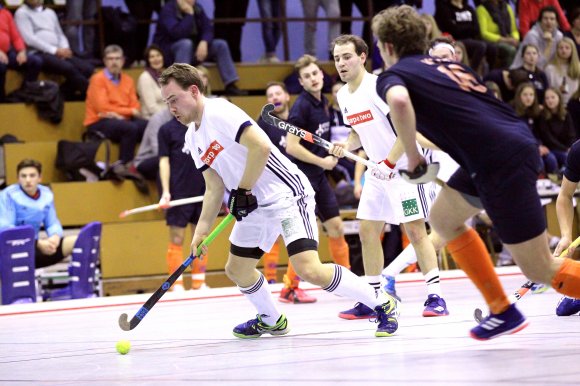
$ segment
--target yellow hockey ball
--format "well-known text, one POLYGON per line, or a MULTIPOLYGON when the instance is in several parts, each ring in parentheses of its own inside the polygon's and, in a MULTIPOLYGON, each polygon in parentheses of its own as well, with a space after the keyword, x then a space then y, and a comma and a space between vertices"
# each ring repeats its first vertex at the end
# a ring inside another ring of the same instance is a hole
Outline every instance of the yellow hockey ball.
POLYGON ((130 342, 127 340, 121 340, 116 343, 116 349, 119 354, 123 355, 127 354, 130 350, 131 346, 130 342))

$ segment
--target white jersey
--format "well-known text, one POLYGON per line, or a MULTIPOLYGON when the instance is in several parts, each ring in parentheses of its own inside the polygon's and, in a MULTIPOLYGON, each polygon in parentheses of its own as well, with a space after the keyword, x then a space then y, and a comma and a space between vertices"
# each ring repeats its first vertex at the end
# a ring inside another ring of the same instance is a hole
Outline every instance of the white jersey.
MULTIPOLYGON (((392 148, 397 138, 396 132, 389 116, 390 108, 380 97, 376 92, 376 85, 378 76, 365 72, 362 82, 354 93, 349 92, 348 85, 345 85, 338 91, 337 96, 338 102, 346 124, 352 127, 359 136, 363 148, 370 160, 375 162, 379 162, 385 159, 392 148)), ((406 169, 408 163, 406 155, 403 154, 397 162, 397 168, 406 169)))
MULTIPOLYGON (((197 131, 195 123, 190 124, 185 135, 185 145, 195 162, 197 168, 202 172, 209 167, 215 170, 222 179, 227 189, 231 190, 237 188, 245 170, 247 159, 247 148, 238 143, 241 134, 246 127, 252 125, 258 127, 255 121, 248 116, 243 110, 224 99, 219 98, 211 99, 206 99, 201 123, 197 131)), ((260 205, 272 203, 283 197, 294 196, 314 195, 313 189, 305 175, 274 146, 263 131, 258 131, 270 145, 271 152, 265 169, 252 188, 252 192, 256 197, 260 205)))

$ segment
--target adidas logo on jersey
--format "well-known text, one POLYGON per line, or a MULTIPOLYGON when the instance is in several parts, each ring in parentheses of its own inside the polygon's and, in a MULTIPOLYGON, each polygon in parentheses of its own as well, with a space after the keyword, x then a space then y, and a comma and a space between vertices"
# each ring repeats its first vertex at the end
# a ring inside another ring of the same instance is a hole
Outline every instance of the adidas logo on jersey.
POLYGON ((344 109, 344 114, 347 114, 348 112, 346 106, 344 109))
POLYGON ((201 155, 203 153, 202 149, 198 147, 197 151, 198 149, 198 155, 201 155))

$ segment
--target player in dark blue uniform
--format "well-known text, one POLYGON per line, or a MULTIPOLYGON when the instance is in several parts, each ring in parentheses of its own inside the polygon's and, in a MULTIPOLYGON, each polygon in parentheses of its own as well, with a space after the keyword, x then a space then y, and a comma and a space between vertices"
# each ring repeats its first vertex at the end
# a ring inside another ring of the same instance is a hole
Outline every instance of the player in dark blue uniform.
MULTIPOLYGON (((574 211, 575 212, 573 200, 575 192, 580 182, 580 141, 576 141, 571 147, 567 156, 563 178, 560 191, 558 195, 556 207, 558 220, 560 226, 561 238, 554 252, 554 256, 558 256, 572 243, 574 211)), ((568 316, 580 312, 580 299, 577 299, 565 296, 559 301, 556 311, 557 316, 568 316)), ((568 255, 563 257, 571 257, 574 253, 575 248, 570 248, 568 255)))
MULTIPOLYGON (((311 303, 316 302, 316 298, 307 294, 306 292, 299 288, 300 279, 296 273, 290 261, 288 261, 288 269, 283 279, 285 286, 280 292, 279 301, 287 303, 311 303)), ((275 109, 272 113, 279 118, 286 121, 289 115, 289 110, 290 96, 284 83, 280 82, 269 82, 266 87, 266 95, 268 103, 275 105, 275 109)), ((263 256, 264 274, 267 280, 271 283, 276 281, 277 268, 280 254, 280 237, 270 251, 263 256)), ((274 145, 279 149, 282 154, 286 155, 286 132, 264 121, 261 116, 257 121, 258 126, 264 130, 274 145)))
MULTIPOLYGON (((343 233, 343 224, 339 214, 339 209, 335 194, 324 171, 333 169, 337 163, 337 158, 328 154, 326 149, 305 141, 294 135, 288 135, 286 139, 287 145, 286 151, 290 159, 295 162, 301 171, 305 173, 315 191, 316 213, 320 219, 329 237, 329 245, 333 262, 350 268, 349 257, 349 249, 343 233)), ((317 63, 316 58, 310 55, 304 55, 295 63, 295 69, 298 74, 298 78, 303 90, 294 103, 290 111, 288 121, 296 126, 315 134, 326 140, 330 140, 330 128, 332 117, 328 100, 322 93, 323 81, 323 73, 317 63)))
MULTIPOLYGON (((192 158, 185 148, 185 134, 188 128, 174 118, 159 128, 158 139, 159 163, 159 172, 162 189, 160 204, 163 205, 172 200, 199 196, 203 196, 205 189, 205 183, 202 174, 198 171, 192 158)), ((166 212, 166 223, 169 227, 170 240, 167 255, 168 269, 170 273, 174 272, 184 260, 182 247, 187 223, 191 224, 193 234, 201 212, 202 204, 198 203, 168 208, 166 212)), ((199 289, 205 283, 205 271, 208 255, 205 255, 203 259, 195 259, 192 268, 192 289, 199 289)), ((172 289, 183 289, 183 281, 180 277, 172 289)))
POLYGON ((387 9, 376 15, 373 21, 373 30, 379 41, 381 56, 390 67, 380 77, 377 83, 377 92, 389 104, 394 125, 405 147, 411 171, 425 162, 415 147, 416 130, 453 157, 461 166, 441 192, 431 210, 430 223, 448 244, 448 248, 453 257, 483 294, 492 313, 470 332, 473 338, 484 340, 519 331, 527 325, 525 317, 508 301, 483 243, 475 231, 465 225, 465 221, 483 208, 493 221, 501 238, 526 276, 535 282, 550 283, 558 291, 574 297, 580 297, 580 262, 552 257, 547 240, 545 218, 535 186, 541 162, 534 139, 529 131, 508 106, 495 99, 472 70, 458 63, 442 61, 423 55, 427 47, 425 27, 415 10, 407 5, 387 9))

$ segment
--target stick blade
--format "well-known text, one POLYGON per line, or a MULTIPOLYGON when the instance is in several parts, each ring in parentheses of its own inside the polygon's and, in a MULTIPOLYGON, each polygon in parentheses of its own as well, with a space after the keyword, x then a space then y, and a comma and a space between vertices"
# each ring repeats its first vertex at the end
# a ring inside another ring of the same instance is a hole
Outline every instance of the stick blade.
POLYGON ((125 331, 130 331, 131 329, 130 323, 129 323, 128 319, 128 315, 125 313, 124 313, 120 315, 118 322, 121 329, 125 331))
POLYGON ((275 105, 273 104, 266 104, 262 109, 261 116, 264 121, 270 123, 268 124, 272 124, 272 118, 270 115, 271 112, 275 109, 275 105))
POLYGON ((399 172, 402 178, 407 182, 414 184, 422 184, 430 182, 435 181, 441 165, 437 162, 429 164, 423 164, 416 167, 415 170, 411 171, 401 169, 399 172))

